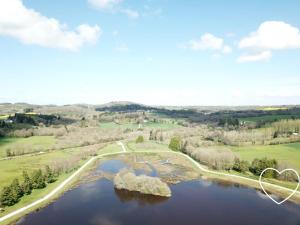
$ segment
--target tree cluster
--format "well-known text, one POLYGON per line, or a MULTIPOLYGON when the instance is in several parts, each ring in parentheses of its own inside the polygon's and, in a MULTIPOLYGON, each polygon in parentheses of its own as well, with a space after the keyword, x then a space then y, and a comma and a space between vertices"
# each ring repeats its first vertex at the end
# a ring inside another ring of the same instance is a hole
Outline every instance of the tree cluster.
MULTIPOLYGON (((250 167, 249 168, 250 172, 258 176, 260 176, 264 169, 265 170, 267 168, 277 168, 278 166, 278 162, 274 159, 269 159, 265 157, 266 158, 258 159, 257 158, 253 160, 250 167)), ((267 170, 263 175, 263 177, 270 178, 276 178, 276 175, 275 171, 271 170, 267 170)))
POLYGON ((137 137, 136 142, 136 143, 140 143, 144 142, 144 137, 140 135, 140 136, 137 137))
POLYGON ((151 140, 163 142, 164 140, 163 134, 161 130, 154 130, 156 131, 150 130, 149 136, 149 140, 151 140))
POLYGON ((52 183, 56 181, 57 177, 54 173, 50 168, 49 166, 46 166, 44 172, 40 169, 33 172, 31 176, 29 176, 27 172, 23 170, 23 181, 21 184, 18 179, 14 179, 11 185, 4 187, 2 191, 1 190, 0 201, 0 205, 5 206, 11 206, 15 204, 20 201, 21 198, 25 195, 29 195, 31 194, 33 189, 40 189, 44 188, 48 185, 46 184, 52 183))

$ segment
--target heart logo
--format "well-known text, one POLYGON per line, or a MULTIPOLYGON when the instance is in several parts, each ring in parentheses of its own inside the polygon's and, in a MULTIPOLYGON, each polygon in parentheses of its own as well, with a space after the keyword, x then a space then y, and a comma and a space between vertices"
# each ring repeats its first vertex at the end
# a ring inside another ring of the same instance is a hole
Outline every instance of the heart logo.
POLYGON ((297 171, 293 169, 285 169, 280 172, 276 169, 272 168, 267 168, 265 169, 264 169, 260 175, 259 179, 259 183, 262 189, 267 196, 274 202, 279 205, 286 201, 290 198, 297 192, 299 185, 300 179, 299 175, 297 171), (267 193, 262 184, 263 182, 261 181, 262 177, 262 176, 267 170, 271 170, 275 171, 280 175, 285 172, 290 171, 294 172, 297 176, 298 180, 297 186, 296 187, 291 194, 281 201, 279 202, 277 201, 271 196, 267 193))

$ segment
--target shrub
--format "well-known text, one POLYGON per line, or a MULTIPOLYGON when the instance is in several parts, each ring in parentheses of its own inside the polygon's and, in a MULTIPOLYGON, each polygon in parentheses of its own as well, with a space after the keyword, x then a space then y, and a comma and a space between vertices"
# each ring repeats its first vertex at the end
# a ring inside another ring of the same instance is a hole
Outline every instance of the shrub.
MULTIPOLYGON (((268 159, 265 157, 266 158, 258 159, 254 159, 252 162, 250 169, 251 172, 256 175, 259 176, 260 176, 261 172, 267 168, 277 168, 278 164, 276 160, 274 159, 268 159)), ((276 176, 276 175, 275 171, 269 170, 263 174, 263 177, 270 178, 275 178, 276 176)))
POLYGON ((181 138, 177 136, 178 137, 175 137, 171 138, 169 145, 169 148, 174 151, 181 151, 182 147, 182 142, 181 138))
POLYGON ((45 173, 44 178, 45 176, 45 181, 48 183, 52 183, 56 181, 56 178, 53 171, 52 171, 48 165, 45 167, 45 173))
POLYGON ((244 160, 240 160, 239 158, 235 158, 234 164, 233 166, 233 170, 243 173, 247 172, 248 170, 249 172, 249 166, 250 166, 249 162, 244 160))
POLYGON ((19 198, 18 199, 17 193, 12 190, 11 187, 4 187, 1 193, 0 199, 1 205, 6 206, 11 206, 18 202, 19 198))
POLYGON ((34 172, 32 176, 32 187, 35 189, 41 189, 46 187, 45 179, 43 175, 41 170, 40 169, 35 171, 34 172))
POLYGON ((138 136, 136 140, 136 143, 140 143, 144 142, 144 137, 142 136, 138 136))
POLYGON ((23 177, 24 181, 22 185, 22 189, 24 193, 24 194, 28 195, 31 194, 32 190, 32 183, 26 171, 23 171, 23 177))

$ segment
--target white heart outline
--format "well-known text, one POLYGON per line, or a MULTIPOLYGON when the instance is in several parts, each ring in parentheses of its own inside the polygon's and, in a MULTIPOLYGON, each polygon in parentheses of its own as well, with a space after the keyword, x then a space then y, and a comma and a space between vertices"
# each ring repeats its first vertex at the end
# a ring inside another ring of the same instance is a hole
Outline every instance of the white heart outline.
POLYGON ((295 170, 290 168, 286 169, 285 169, 280 172, 277 169, 273 168, 267 168, 263 170, 260 175, 259 179, 259 183, 262 189, 267 196, 274 202, 278 205, 279 205, 286 201, 290 198, 297 192, 300 182, 300 178, 298 172, 295 170), (298 182, 296 187, 292 193, 287 197, 281 201, 279 202, 274 199, 267 193, 262 184, 263 183, 268 184, 270 184, 266 182, 262 182, 261 179, 264 172, 268 170, 272 170, 275 171, 279 174, 281 174, 285 172, 286 171, 290 171, 294 172, 297 176, 298 178, 298 182))

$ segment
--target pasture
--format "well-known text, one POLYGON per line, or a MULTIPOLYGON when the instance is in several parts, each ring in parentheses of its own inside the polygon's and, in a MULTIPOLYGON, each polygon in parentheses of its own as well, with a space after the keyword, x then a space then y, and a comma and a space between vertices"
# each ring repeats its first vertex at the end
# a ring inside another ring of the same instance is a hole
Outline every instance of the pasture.
POLYGON ((261 158, 265 157, 269 158, 273 158, 279 161, 288 163, 288 164, 296 169, 300 172, 300 143, 289 143, 291 144, 274 145, 252 146, 248 146, 230 147, 230 149, 242 159, 246 160, 250 162, 255 158, 261 158))
POLYGON ((13 151, 17 149, 20 150, 24 151, 24 153, 28 153, 35 152, 40 149, 45 149, 49 148, 55 144, 56 142, 55 137, 51 136, 31 136, 33 137, 23 138, 18 138, 10 137, 0 138, 0 158, 6 157, 7 155, 6 154, 7 150, 13 151))

